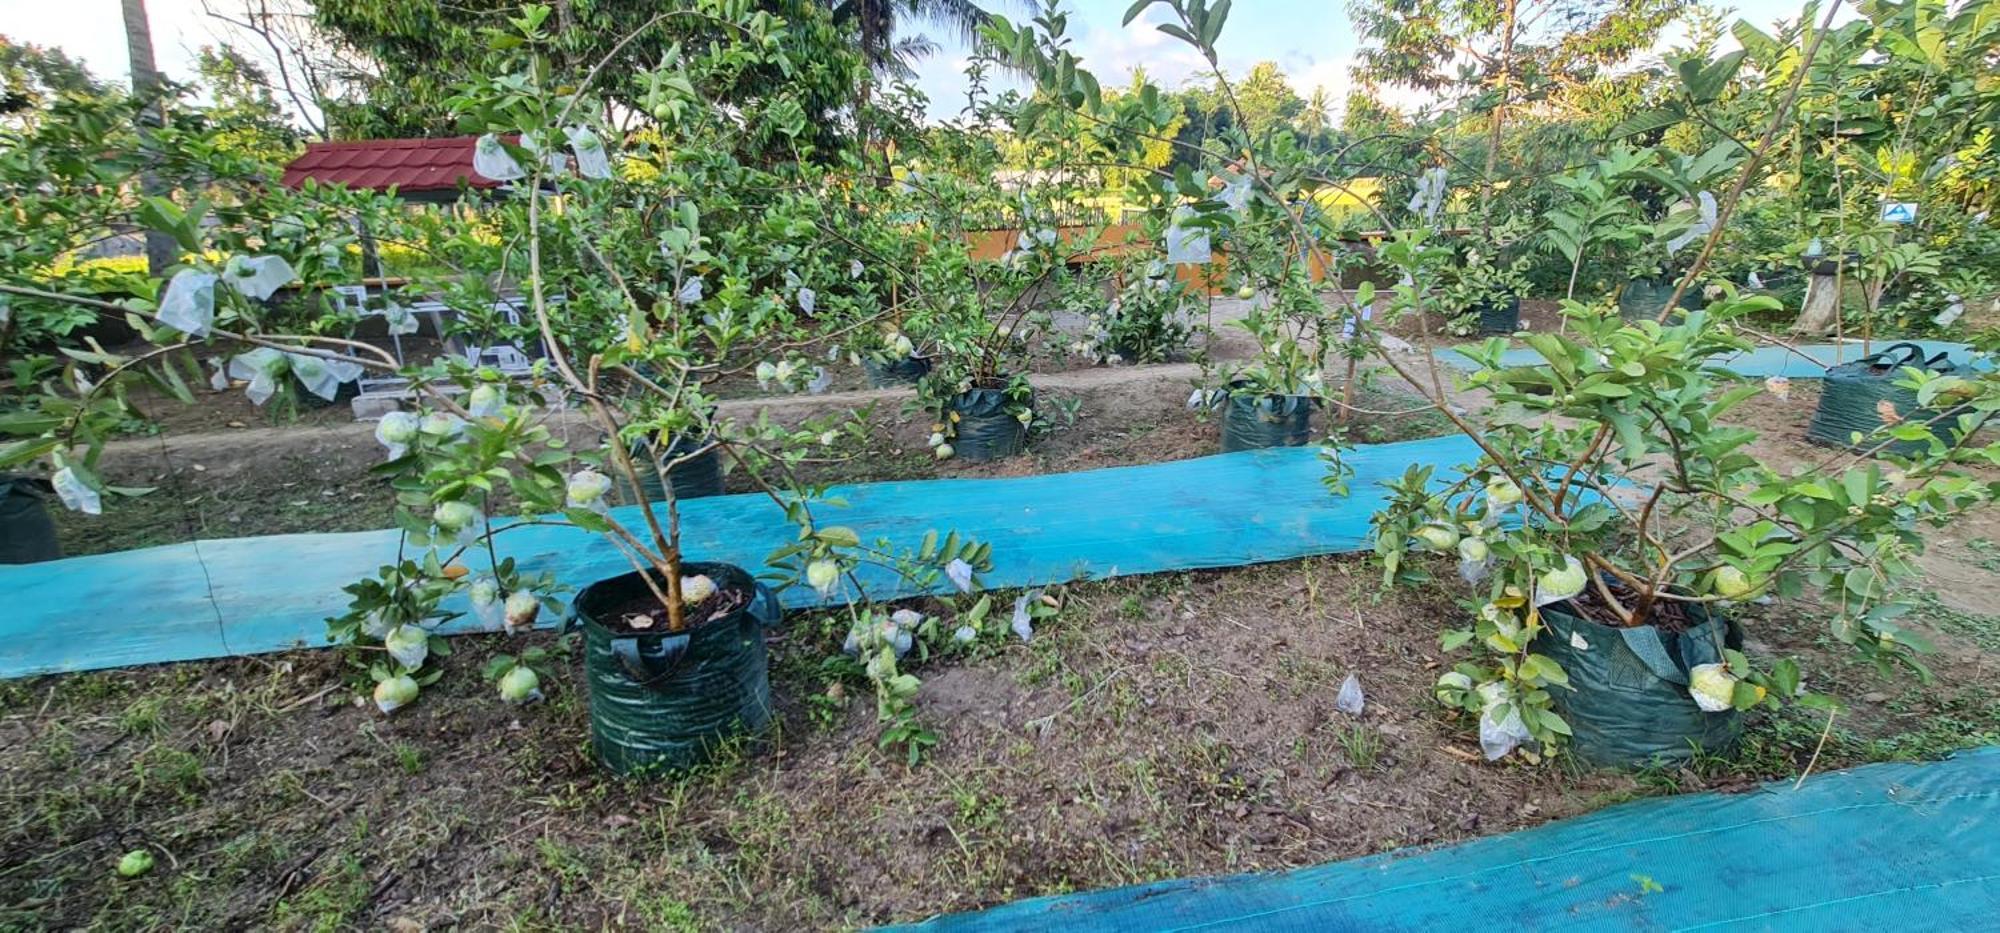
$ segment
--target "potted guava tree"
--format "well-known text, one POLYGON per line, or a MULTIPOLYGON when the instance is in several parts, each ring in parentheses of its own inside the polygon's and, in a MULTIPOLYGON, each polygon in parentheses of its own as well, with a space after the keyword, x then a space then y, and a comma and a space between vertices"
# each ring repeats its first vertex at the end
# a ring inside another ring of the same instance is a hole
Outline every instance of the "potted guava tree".
MULTIPOLYGON (((1888 470, 1859 453, 1839 455, 1805 470, 1780 471, 1751 452, 1756 432, 1726 422, 1730 410, 1747 402, 1782 404, 1783 385, 1740 381, 1708 363, 1750 347, 1730 322, 1776 308, 1774 299, 1729 295, 1668 325, 1628 322, 1571 301, 1567 333, 1529 335, 1536 365, 1504 366, 1501 340, 1465 350, 1476 365, 1465 384, 1491 393, 1492 408, 1461 419, 1483 454, 1452 477, 1414 466, 1393 487, 1393 503, 1376 516, 1377 549, 1389 580, 1428 581, 1440 562, 1411 559, 1420 553, 1446 557, 1475 594, 1471 625, 1446 631, 1444 649, 1477 653, 1439 677, 1438 699, 1478 718, 1482 747, 1494 758, 1518 751, 1537 758, 1566 747, 1588 763, 1628 765, 1728 750, 1741 731, 1740 712, 1761 706, 1828 702, 1805 692, 1796 662, 1752 663, 1730 609, 1745 600, 1820 593, 1833 614, 1832 635, 1885 663, 1908 662, 1923 641, 1901 624, 1896 584, 1914 573, 1923 531, 1991 498, 1996 488, 1951 469, 1976 452, 1934 438, 1899 470, 1888 470)), ((1969 380, 1948 387, 1977 394, 1969 380)))
POLYGON ((1006 112, 990 100, 978 99, 964 120, 930 128, 900 149, 897 163, 872 170, 882 184, 830 190, 822 220, 828 237, 854 251, 861 280, 881 279, 893 299, 887 314, 879 300, 853 303, 856 320, 841 325, 866 365, 887 375, 902 361, 923 361, 910 409, 930 415, 929 445, 939 459, 993 460, 1021 452, 1034 428, 1044 424, 1026 373, 1030 357, 1052 324, 1042 305, 1070 277, 1069 266, 1092 258, 1105 226, 1065 224, 1091 189, 1084 174, 1062 168, 1066 142, 1036 153, 1024 164, 1008 164, 992 133, 1006 112), (1017 232, 993 254, 992 231, 974 228, 973 221, 998 215, 997 225, 1017 232), (1010 175, 1019 178, 1004 189, 998 179, 1010 175))

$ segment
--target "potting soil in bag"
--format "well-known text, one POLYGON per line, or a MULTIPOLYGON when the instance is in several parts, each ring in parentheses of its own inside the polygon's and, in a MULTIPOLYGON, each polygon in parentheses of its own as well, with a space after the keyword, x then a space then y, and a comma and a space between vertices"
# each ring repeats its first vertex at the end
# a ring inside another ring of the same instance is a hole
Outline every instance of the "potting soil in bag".
POLYGON ((1544 629, 1531 648, 1562 665, 1573 689, 1551 688, 1556 710, 1574 731, 1570 747, 1580 759, 1595 765, 1638 766, 1657 760, 1689 760, 1697 751, 1720 752, 1732 748, 1743 730, 1739 712, 1703 713, 1689 693, 1689 671, 1697 665, 1723 661, 1722 648, 1741 649, 1742 631, 1732 620, 1708 613, 1696 604, 1684 604, 1694 624, 1678 635, 1655 626, 1609 627, 1581 618, 1566 601, 1541 608, 1544 629))
MULTIPOLYGON (((1027 426, 1008 408, 1006 390, 994 388, 974 388, 959 395, 954 399, 952 409, 958 416, 955 436, 952 441, 956 456, 975 462, 1004 458, 1020 452, 1026 446, 1027 426)), ((1027 404, 1032 410, 1033 400, 1031 395, 1027 404)))
MULTIPOLYGON (((1926 359, 1923 348, 1911 343, 1897 343, 1853 362, 1828 368, 1818 406, 1806 432, 1809 439, 1844 449, 1867 450, 1888 439, 1875 433, 1885 424, 1885 413, 1900 421, 1931 424, 1931 432, 1949 442, 1957 436, 1954 416, 1939 418, 1939 411, 1920 406, 1915 390, 1895 384, 1904 377, 1904 366, 1944 375, 1957 369, 1944 351, 1926 359)), ((1904 457, 1924 452, 1929 443, 1923 440, 1891 441, 1883 450, 1904 457)))
POLYGON ((52 491, 46 482, 14 474, 0 474, 0 564, 23 564, 59 559, 61 555, 53 522, 47 507, 47 500, 52 491))
POLYGON ((613 613, 637 600, 653 598, 635 572, 587 586, 577 596, 574 613, 585 631, 585 658, 594 751, 602 764, 617 774, 673 772, 704 763, 720 744, 736 735, 755 735, 769 724, 772 710, 764 630, 777 622, 776 599, 740 569, 729 565, 683 564, 683 575, 706 575, 726 592, 753 594, 747 605, 678 633, 654 632, 632 633, 617 625, 613 613))
POLYGON ((1224 412, 1221 429, 1222 452, 1307 445, 1311 438, 1310 420, 1314 401, 1306 396, 1254 395, 1229 393, 1222 403, 1224 412))

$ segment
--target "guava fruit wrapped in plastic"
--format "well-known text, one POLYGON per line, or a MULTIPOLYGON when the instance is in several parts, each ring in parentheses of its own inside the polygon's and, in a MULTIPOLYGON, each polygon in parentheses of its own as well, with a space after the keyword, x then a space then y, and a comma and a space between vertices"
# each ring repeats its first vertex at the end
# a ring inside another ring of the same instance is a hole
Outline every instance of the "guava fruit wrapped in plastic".
POLYGON ((610 179, 613 175, 604 143, 595 132, 585 127, 570 127, 566 132, 569 144, 575 156, 578 172, 586 177, 596 179, 610 179))
POLYGON ((217 275, 192 269, 184 269, 170 280, 161 299, 156 317, 159 322, 191 336, 200 337, 207 335, 214 320, 215 287, 217 275))
POLYGON ((231 287, 252 300, 263 301, 295 279, 297 274, 283 257, 271 255, 261 256, 239 256, 232 256, 225 268, 225 279, 231 287))
POLYGON ((83 481, 69 466, 63 466, 51 478, 51 483, 61 502, 69 509, 88 515, 100 515, 102 511, 100 494, 83 481))
POLYGON ((259 347, 233 357, 229 362, 226 372, 230 379, 249 381, 245 394, 255 404, 260 406, 266 403, 274 393, 279 379, 285 371, 287 364, 287 354, 274 348, 259 347))
POLYGON ((361 376, 363 369, 359 363, 342 360, 335 360, 304 353, 286 353, 285 357, 291 370, 309 392, 329 402, 336 399, 341 385, 356 380, 361 376))
POLYGON ((504 147, 496 134, 487 133, 477 139, 474 149, 474 171, 481 176, 497 181, 510 181, 524 177, 526 173, 523 168, 504 147))

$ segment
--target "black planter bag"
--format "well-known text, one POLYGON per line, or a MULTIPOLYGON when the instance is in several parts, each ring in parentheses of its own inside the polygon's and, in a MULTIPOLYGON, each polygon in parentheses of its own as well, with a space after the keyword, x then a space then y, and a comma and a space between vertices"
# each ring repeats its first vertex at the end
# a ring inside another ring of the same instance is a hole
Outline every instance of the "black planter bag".
MULTIPOLYGON (((724 494, 720 449, 712 448, 678 464, 667 475, 676 499, 691 499, 724 494)), ((640 480, 639 488, 645 495, 644 502, 657 503, 665 500, 665 489, 655 464, 664 465, 701 448, 702 444, 677 438, 657 457, 649 454, 657 448, 650 442, 635 443, 630 451, 640 480)), ((634 494, 630 483, 621 475, 622 471, 613 470, 612 474, 619 493, 627 504, 638 504, 641 500, 634 494)))
MULTIPOLYGON (((952 400, 951 411, 958 415, 952 443, 956 456, 972 462, 982 462, 1011 456, 1025 449, 1028 429, 1008 408, 1006 390, 998 388, 974 388, 958 395, 952 400)), ((1027 404, 1032 408, 1033 398, 1031 394, 1027 404)))
MULTIPOLYGON (((1678 277, 1660 277, 1656 278, 1630 280, 1621 291, 1617 302, 1621 317, 1629 321, 1656 319, 1679 283, 1678 277)), ((1698 285, 1692 285, 1675 306, 1677 310, 1686 311, 1699 310, 1705 307, 1706 299, 1702 296, 1698 285)))
POLYGON ((1692 758, 1697 749, 1714 754, 1732 749, 1742 732, 1741 714, 1735 711, 1704 713, 1688 693, 1689 670, 1696 665, 1723 661, 1722 648, 1741 649, 1743 631, 1730 619, 1707 613, 1699 604, 1686 604, 1690 617, 1702 620, 1679 635, 1651 626, 1613 628, 1581 618, 1564 601, 1540 609, 1545 629, 1535 640, 1531 649, 1561 664, 1573 688, 1550 687, 1556 710, 1574 731, 1570 747, 1581 760, 1594 765, 1627 767, 1692 758))
POLYGON ((653 598, 637 572, 601 581, 581 589, 575 601, 575 621, 585 630, 585 659, 593 749, 600 763, 617 774, 676 772, 703 764, 722 741, 762 732, 773 717, 764 629, 776 624, 780 614, 775 597, 740 568, 721 564, 687 563, 681 568, 684 575, 707 574, 721 590, 753 593, 747 606, 679 633, 655 632, 636 634, 606 627, 602 616, 636 597, 653 598))
POLYGON ((1477 314, 1477 333, 1485 336, 1511 334, 1519 329, 1520 317, 1520 300, 1517 295, 1503 300, 1486 300, 1473 305, 1470 310, 1477 314))
POLYGON ((901 360, 885 363, 879 362, 871 357, 863 356, 861 364, 870 388, 881 389, 916 385, 932 369, 929 357, 913 356, 901 360))
MULTIPOLYGON (((1904 420, 1919 423, 1929 422, 1940 414, 1935 410, 1919 406, 1916 391, 1895 385, 1905 366, 1940 374, 1950 374, 1957 368, 1943 351, 1926 359, 1922 348, 1912 343, 1896 343, 1854 362, 1833 366, 1827 371, 1817 409, 1806 431, 1809 439, 1825 445, 1857 451, 1867 450, 1882 442, 1883 438, 1868 439, 1884 424, 1877 406, 1887 400, 1904 420), (1857 431, 1864 438, 1859 446, 1851 439, 1857 431)), ((1929 448, 1925 440, 1891 441, 1883 451, 1902 456, 1914 456, 1929 448)), ((1949 444, 1957 439, 1955 416, 1932 423, 1931 432, 1949 444)))
POLYGON ((61 553, 47 502, 53 491, 47 481, 14 474, 0 474, 0 564, 23 564, 60 559, 61 553))
POLYGON ((1221 448, 1223 452, 1282 447, 1304 446, 1312 441, 1310 421, 1314 405, 1313 399, 1306 396, 1260 395, 1232 393, 1225 394, 1221 427, 1221 448))

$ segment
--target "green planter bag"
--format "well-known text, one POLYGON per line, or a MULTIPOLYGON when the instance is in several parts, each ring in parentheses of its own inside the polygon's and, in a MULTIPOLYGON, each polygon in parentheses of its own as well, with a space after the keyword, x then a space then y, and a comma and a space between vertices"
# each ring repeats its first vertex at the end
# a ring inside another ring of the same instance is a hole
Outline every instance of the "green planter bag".
MULTIPOLYGON (((712 448, 678 464, 667 475, 676 499, 689 499, 720 495, 724 492, 720 449, 712 448)), ((631 452, 645 502, 656 503, 664 501, 665 487, 654 464, 664 465, 701 448, 700 444, 677 438, 664 453, 652 457, 649 453, 657 448, 652 443, 642 442, 634 445, 631 452)), ((612 470, 612 475, 620 495, 628 504, 638 504, 641 500, 633 493, 631 485, 622 475, 622 471, 612 470)))
POLYGON ((0 564, 23 564, 59 559, 61 555, 53 522, 47 507, 47 501, 53 492, 47 481, 14 474, 0 474, 0 564))
MULTIPOLYGON (((1817 409, 1807 429, 1808 438, 1820 444, 1857 451, 1869 449, 1882 442, 1882 438, 1867 439, 1883 426, 1881 403, 1888 402, 1902 420, 1921 424, 1939 416, 1937 411, 1919 406, 1916 391, 1896 385, 1905 366, 1940 374, 1950 374, 1957 368, 1943 351, 1926 359, 1922 348, 1912 343, 1897 343, 1853 362, 1834 366, 1827 371, 1817 409), (1863 439, 1858 445, 1853 437, 1858 433, 1863 439)), ((1883 450, 1902 456, 1913 456, 1928 448, 1926 440, 1893 441, 1883 450)), ((1955 441, 1957 428, 1954 419, 1945 419, 1932 426, 1932 432, 1948 443, 1955 441)))
POLYGON ((1561 664, 1573 689, 1550 688, 1555 707, 1573 730, 1571 748, 1579 758, 1593 765, 1632 767, 1659 761, 1689 760, 1698 750, 1714 753, 1730 750, 1741 736, 1742 722, 1738 712, 1706 713, 1697 706, 1688 691, 1690 670, 1697 665, 1723 661, 1722 648, 1741 649, 1742 631, 1732 620, 1706 612, 1699 604, 1686 604, 1695 624, 1679 635, 1654 626, 1610 627, 1579 617, 1565 601, 1541 608, 1544 629, 1531 648, 1561 664))
POLYGON ((745 605, 676 634, 663 631, 632 632, 612 615, 637 599, 655 599, 637 572, 594 583, 580 591, 575 602, 575 620, 585 631, 585 658, 593 748, 600 763, 617 774, 675 772, 704 763, 719 744, 735 736, 760 734, 771 720, 772 708, 764 633, 781 615, 774 595, 741 569, 727 564, 683 564, 684 575, 707 574, 723 593, 749 594, 745 605))
POLYGON ((884 363, 873 358, 864 356, 861 363, 870 388, 881 389, 916 385, 932 369, 929 357, 912 356, 901 360, 884 363))
MULTIPOLYGON (((1672 277, 1630 280, 1620 292, 1617 302, 1621 317, 1629 321, 1655 319, 1672 296, 1679 280, 1672 277)), ((1705 307, 1706 302, 1697 286, 1691 286, 1675 307, 1681 311, 1699 310, 1705 307)))
MULTIPOLYGON (((981 462, 1012 456, 1026 447, 1028 428, 1009 410, 1006 390, 999 388, 973 388, 953 398, 951 410, 958 415, 952 442, 956 456, 972 462, 981 462)), ((1033 407, 1032 395, 1027 404, 1033 407)))
POLYGON ((1304 446, 1312 441, 1311 422, 1314 400, 1307 396, 1275 395, 1251 395, 1226 392, 1220 402, 1223 407, 1221 430, 1221 450, 1225 452, 1282 447, 1304 446))
POLYGON ((1518 296, 1500 300, 1488 300, 1477 303, 1471 309, 1477 315, 1477 333, 1486 336, 1511 334, 1519 330, 1520 316, 1520 300, 1518 296))

